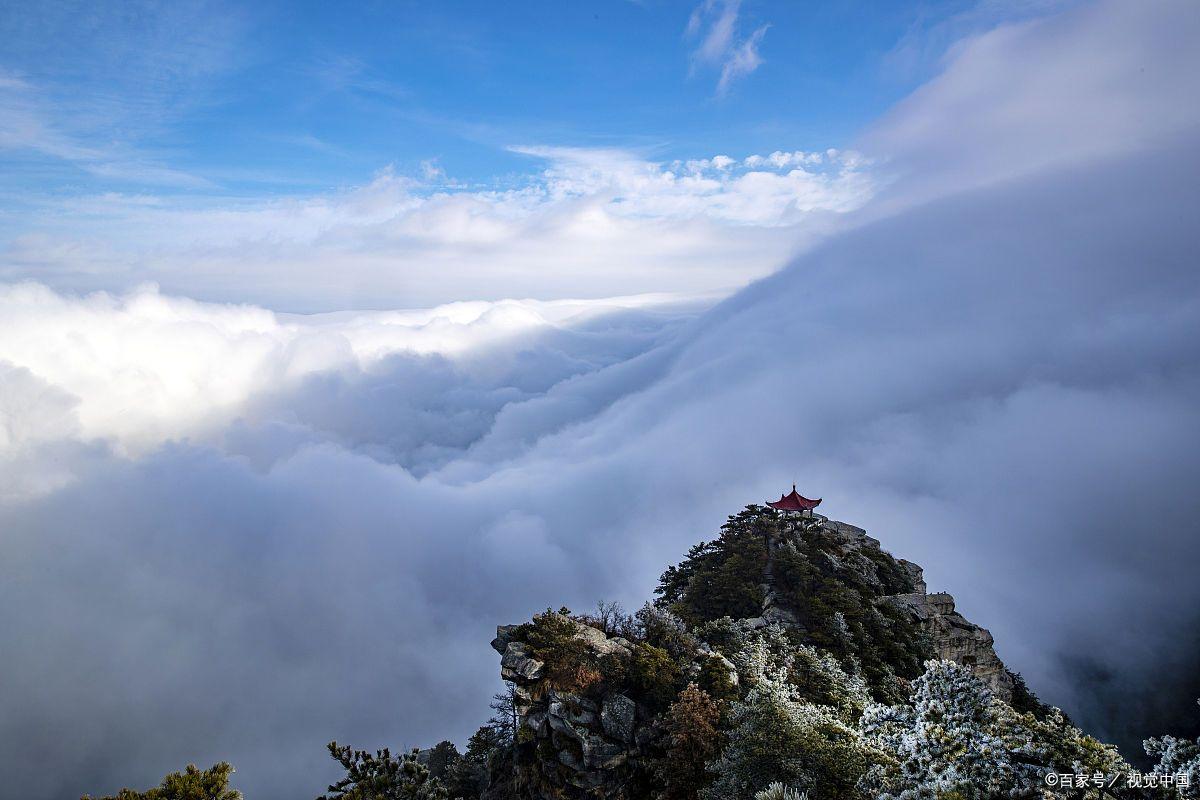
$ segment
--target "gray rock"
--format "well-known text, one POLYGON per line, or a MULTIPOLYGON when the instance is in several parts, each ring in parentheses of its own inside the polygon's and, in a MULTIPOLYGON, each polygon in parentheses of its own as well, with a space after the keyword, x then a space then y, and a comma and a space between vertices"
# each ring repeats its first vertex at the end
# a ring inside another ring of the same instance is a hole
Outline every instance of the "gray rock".
POLYGON ((497 635, 491 642, 491 647, 499 653, 503 655, 509 644, 512 641, 516 631, 521 626, 515 625, 501 625, 497 627, 497 635))
POLYGON ((914 592, 922 594, 927 593, 927 587, 923 577, 923 568, 912 562, 902 559, 897 559, 898 563, 905 569, 914 586, 914 592))
POLYGON ((548 713, 552 721, 556 718, 567 722, 574 726, 594 726, 598 720, 595 711, 595 704, 590 702, 588 704, 591 708, 585 707, 568 699, 553 699, 549 702, 548 713))
POLYGON ((532 711, 525 715, 522 721, 523 725, 531 730, 536 734, 540 734, 545 732, 544 728, 548 727, 547 718, 547 712, 539 710, 537 711, 532 711))
POLYGON ((586 766, 595 769, 601 769, 610 768, 621 763, 626 759, 624 747, 615 743, 607 741, 604 737, 596 734, 590 734, 583 739, 583 759, 586 766))
POLYGON ((576 638, 584 640, 594 652, 601 656, 610 655, 631 655, 631 647, 627 640, 616 637, 610 639, 601 631, 588 625, 580 623, 575 623, 577 629, 576 638))
POLYGON ((605 697, 600 716, 604 733, 610 738, 627 744, 632 742, 636 712, 636 704, 633 700, 622 694, 612 694, 605 697))
POLYGON ((523 682, 534 682, 541 679, 544 673, 544 663, 531 657, 525 645, 519 642, 508 642, 501 660, 501 674, 502 678, 519 684, 523 682))
POLYGON ((998 698, 1011 702, 1013 682, 1006 667, 995 652, 993 638, 989 631, 972 623, 956 611, 954 598, 947 593, 926 594, 921 591, 884 597, 880 601, 904 612, 929 635, 937 658, 952 661, 966 667, 989 687, 998 698))

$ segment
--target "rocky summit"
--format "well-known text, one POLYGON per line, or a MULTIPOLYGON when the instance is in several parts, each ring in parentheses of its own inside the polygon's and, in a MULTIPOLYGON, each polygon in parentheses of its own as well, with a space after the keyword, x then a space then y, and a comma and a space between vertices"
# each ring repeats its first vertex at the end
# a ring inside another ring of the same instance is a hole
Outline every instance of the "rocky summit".
MULTIPOLYGON (((670 796, 663 760, 671 757, 672 720, 682 689, 691 687, 714 703, 713 726, 720 727, 727 706, 743 697, 746 682, 761 682, 763 674, 752 653, 775 648, 774 659, 796 675, 786 679, 809 694, 806 699, 837 701, 857 709, 873 702, 903 702, 931 659, 952 662, 977 680, 981 690, 1005 705, 1014 702, 1015 678, 996 655, 990 633, 959 614, 949 593, 928 593, 920 565, 891 556, 863 529, 813 513, 787 514, 752 505, 728 521, 717 540, 694 546, 684 561, 663 573, 656 600, 631 617, 603 608, 600 616, 548 610, 529 623, 499 626, 491 645, 500 655, 500 676, 510 685, 514 728, 506 792, 529 798, 623 798, 670 796), (849 699, 831 697, 838 682, 846 684, 849 699)), ((1022 688, 1023 705, 1044 708, 1022 688)), ((711 764, 694 776, 700 785, 708 781, 711 764)))

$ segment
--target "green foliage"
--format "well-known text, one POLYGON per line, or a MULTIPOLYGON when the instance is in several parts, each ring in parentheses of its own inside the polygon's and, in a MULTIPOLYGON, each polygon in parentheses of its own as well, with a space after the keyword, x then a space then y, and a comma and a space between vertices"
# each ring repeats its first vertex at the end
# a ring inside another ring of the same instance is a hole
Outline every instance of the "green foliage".
POLYGON ((724 652, 729 652, 719 622, 725 616, 736 620, 760 615, 768 563, 767 539, 784 540, 771 557, 771 569, 778 594, 802 625, 807 643, 832 652, 846 666, 863 674, 876 697, 893 703, 904 699, 909 681, 921 674, 923 661, 933 653, 925 635, 907 616, 887 603, 876 603, 882 596, 912 591, 914 587, 909 572, 891 556, 870 546, 848 550, 835 534, 817 525, 798 531, 784 530, 789 523, 774 510, 752 505, 727 520, 718 539, 694 546, 680 564, 669 568, 659 580, 657 605, 675 613, 689 625, 700 628, 698 636, 724 652))
POLYGON ((1051 707, 1046 705, 1031 691, 1020 673, 1008 671, 1008 674, 1012 680, 1012 698, 1009 704, 1017 711, 1023 713, 1029 713, 1042 720, 1052 711, 1051 707))
POLYGON ((747 642, 747 630, 738 622, 727 616, 705 622, 696 629, 696 636, 728 657, 745 649, 747 642))
MULTIPOLYGON (((141 792, 126 788, 120 790, 116 796, 106 796, 97 800, 242 800, 241 792, 228 788, 229 777, 234 771, 230 765, 224 762, 220 762, 209 769, 201 771, 195 765, 189 764, 183 772, 171 773, 164 778, 160 786, 141 792)), ((93 800, 90 795, 84 795, 81 800, 93 800)))
POLYGON ((834 653, 844 664, 855 664, 879 698, 890 701, 904 699, 906 683, 896 678, 911 679, 921 674, 923 661, 931 654, 929 644, 920 629, 901 612, 887 603, 875 603, 880 596, 912 588, 906 574, 890 556, 865 548, 855 554, 858 558, 836 557, 839 544, 825 529, 815 528, 789 540, 777 551, 774 566, 777 587, 805 630, 807 643, 834 653))
POLYGON ((671 704, 663 719, 665 734, 665 752, 653 769, 663 788, 660 797, 664 800, 696 800, 700 791, 711 782, 712 776, 706 770, 706 763, 716 757, 720 746, 720 734, 717 727, 720 716, 717 702, 695 684, 689 684, 671 704))
POLYGON ((648 603, 635 614, 641 637, 625 637, 639 639, 665 650, 678 660, 688 660, 697 651, 699 643, 684 621, 666 609, 648 603))
POLYGON ((716 700, 721 701, 735 700, 738 696, 737 688, 731 678, 729 666, 723 661, 715 656, 700 659, 700 670, 696 681, 700 688, 716 700))
POLYGON ((546 676, 554 687, 566 691, 578 692, 586 689, 600 679, 599 664, 585 641, 578 638, 576 624, 569 616, 569 610, 565 608, 556 613, 550 610, 534 616, 533 621, 518 628, 516 637, 528 646, 533 657, 545 664, 546 676))
POLYGON ((432 777, 428 769, 419 762, 417 749, 396 759, 388 749, 379 750, 373 755, 366 751, 356 751, 349 747, 332 742, 327 746, 331 756, 346 769, 346 777, 329 786, 329 794, 321 796, 318 800, 447 800, 448 794, 439 781, 432 777))
POLYGON ((461 757, 455 745, 447 739, 432 747, 426 761, 426 765, 431 777, 440 781, 443 780, 461 757))
POLYGON ((659 596, 655 604, 672 611, 692 626, 721 617, 744 618, 756 616, 761 610, 763 595, 761 586, 767 561, 767 535, 778 530, 778 517, 765 508, 749 506, 737 515, 729 517, 716 541, 699 543, 690 549, 687 557, 679 565, 668 568, 661 577, 656 592, 659 596))
POLYGON ((646 643, 638 643, 634 647, 628 669, 627 680, 629 688, 634 697, 656 712, 666 708, 676 696, 681 684, 680 669, 667 651, 646 643))
POLYGON ((466 800, 476 800, 488 789, 493 771, 498 774, 511 772, 512 742, 505 732, 490 722, 479 728, 469 739, 465 753, 449 765, 446 775, 442 780, 450 797, 466 800))

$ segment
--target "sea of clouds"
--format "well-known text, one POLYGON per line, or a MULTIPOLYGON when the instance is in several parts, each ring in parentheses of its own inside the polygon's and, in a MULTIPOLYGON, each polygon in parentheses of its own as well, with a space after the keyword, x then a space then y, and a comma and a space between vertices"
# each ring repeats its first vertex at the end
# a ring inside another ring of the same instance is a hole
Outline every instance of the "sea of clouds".
MULTIPOLYGON (((964 614, 994 631, 1001 656, 1047 700, 1123 745, 1187 719, 1197 669, 1200 439, 1200 151, 1197 147, 1200 14, 1194 4, 1107 2, 999 29, 960 43, 940 76, 901 103, 857 144, 871 164, 871 199, 812 211, 840 217, 790 241, 806 251, 783 269, 720 301, 702 291, 599 299, 454 302, 423 310, 284 314, 259 306, 198 301, 151 286, 83 295, 44 282, 14 281, 0 288, 0 650, 0 734, 5 781, 31 799, 149 784, 186 762, 232 761, 250 798, 315 795, 334 774, 321 749, 332 738, 366 747, 461 742, 485 717, 497 670, 491 631, 548 606, 590 607, 601 597, 636 605, 649 596, 658 573, 745 503, 763 501, 795 481, 833 516, 864 526, 890 550, 924 565, 931 588, 953 591, 964 614)), ((593 204, 600 216, 681 234, 680 219, 713 222, 713 211, 666 214, 662 197, 631 183, 619 192, 583 190, 561 202, 593 204), (626 216, 616 198, 647 205, 626 216)), ((734 238, 775 227, 740 223, 734 238)))

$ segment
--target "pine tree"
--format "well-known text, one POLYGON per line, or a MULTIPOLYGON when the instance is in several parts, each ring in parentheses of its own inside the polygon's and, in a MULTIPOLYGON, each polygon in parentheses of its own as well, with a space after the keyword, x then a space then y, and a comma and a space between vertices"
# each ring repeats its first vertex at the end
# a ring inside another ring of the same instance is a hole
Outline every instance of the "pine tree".
POLYGON ((349 747, 332 742, 327 746, 331 756, 345 768, 347 776, 329 787, 329 793, 316 800, 447 800, 448 795, 440 783, 430 775, 429 770, 419 762, 417 750, 397 758, 386 748, 373 754, 366 751, 356 751, 349 747))
MULTIPOLYGON (((242 800, 242 794, 235 790, 228 788, 228 780, 234 770, 228 763, 220 762, 209 769, 201 771, 194 764, 189 764, 183 772, 172 773, 166 776, 159 787, 140 792, 127 788, 121 789, 116 796, 103 797, 97 800, 242 800)), ((84 795, 80 800, 93 800, 90 795, 84 795)))
POLYGON ((505 681, 505 691, 494 694, 490 706, 493 712, 487 723, 497 734, 499 741, 504 745, 512 745, 514 741, 519 718, 516 700, 516 688, 514 683, 505 681))
POLYGON ((426 764, 432 778, 442 781, 462 757, 453 743, 445 739, 430 749, 426 764))
MULTIPOLYGON (((750 797, 777 782, 807 793, 815 800, 846 800, 863 797, 856 785, 878 755, 866 744, 846 712, 854 705, 840 700, 837 692, 832 696, 837 705, 810 703, 792 681, 792 660, 773 644, 783 645, 783 638, 769 634, 752 639, 750 648, 736 657, 743 679, 752 686, 743 699, 732 704, 728 714, 729 727, 722 755, 708 766, 716 780, 700 795, 707 800, 750 797)), ((841 672, 843 700, 852 681, 841 672)))
POLYGON ((873 705, 865 710, 861 724, 868 741, 894 758, 896 766, 890 769, 878 764, 861 784, 882 800, 906 800, 911 797, 1001 797, 1020 790, 1036 791, 1042 786, 1042 770, 1033 766, 1045 757, 1036 751, 1033 734, 1013 719, 1003 724, 1001 711, 989 690, 967 670, 950 661, 928 661, 925 673, 914 682, 910 705, 891 706, 873 705))
POLYGON ((1193 800, 1200 797, 1200 737, 1195 740, 1180 739, 1170 736, 1144 740, 1144 748, 1148 755, 1159 759, 1153 771, 1161 775, 1186 775, 1188 786, 1178 790, 1181 797, 1193 800))

